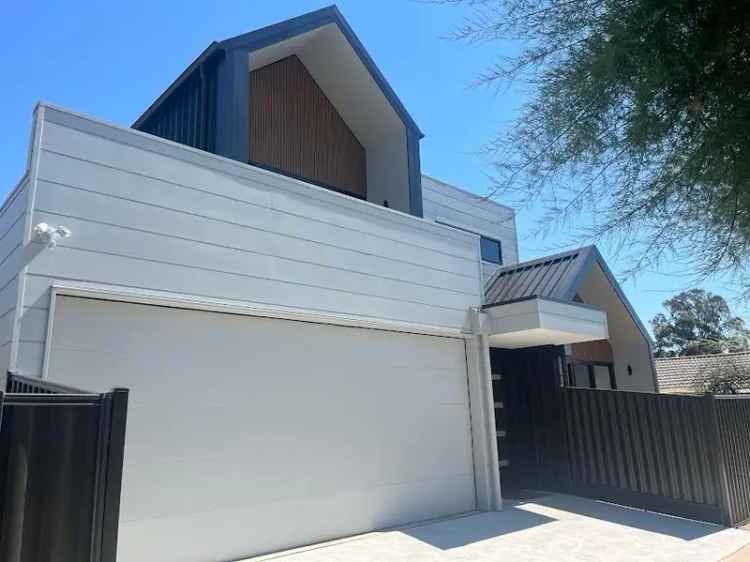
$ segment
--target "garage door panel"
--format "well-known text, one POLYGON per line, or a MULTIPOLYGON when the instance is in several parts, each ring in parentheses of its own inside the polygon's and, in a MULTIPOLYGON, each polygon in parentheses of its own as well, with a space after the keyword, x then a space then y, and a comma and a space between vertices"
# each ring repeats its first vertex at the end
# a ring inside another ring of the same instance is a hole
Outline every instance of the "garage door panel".
MULTIPOLYGON (((158 428, 161 439, 127 443, 135 454, 147 456, 190 458, 218 454, 231 458, 256 450, 274 450, 276 455, 286 455, 289 461, 294 461, 301 455, 324 452, 332 458, 350 453, 353 438, 357 453, 364 463, 376 463, 381 458, 388 459, 399 450, 410 449, 415 453, 406 460, 417 470, 425 470, 435 461, 465 465, 468 457, 456 455, 456 445, 469 439, 468 421, 465 408, 460 405, 436 405, 441 415, 431 415, 416 409, 398 417, 388 416, 389 409, 400 406, 398 402, 381 407, 366 406, 355 409, 352 405, 341 406, 341 401, 326 402, 325 415, 317 408, 305 408, 314 399, 309 396, 295 407, 266 408, 248 400, 247 409, 253 409, 258 418, 248 425, 246 408, 174 402, 163 406, 157 399, 134 402, 131 410, 129 429, 134 432, 145 434, 154 429, 151 413, 157 408, 159 412, 158 428), (300 417, 304 420, 306 440, 300 440, 300 417), (186 415, 190 417, 191 431, 185 431, 186 415), (371 419, 378 419, 377 431, 373 430, 371 419)), ((413 409, 413 404, 402 404, 413 409)), ((463 448, 465 455, 471 452, 463 448)))
MULTIPOLYGON (((317 359, 329 360, 328 347, 315 347, 316 332, 320 332, 320 338, 326 339, 331 330, 337 330, 336 337, 342 351, 353 344, 358 346, 356 356, 341 354, 336 359, 341 366, 378 369, 405 368, 447 369, 451 371, 465 367, 463 341, 455 339, 404 335, 401 339, 393 337, 393 332, 378 330, 353 330, 348 328, 302 322, 294 323, 284 321, 280 324, 298 324, 293 327, 269 327, 268 331, 258 331, 253 334, 256 344, 253 351, 260 360, 264 357, 305 367, 314 367, 317 359), (297 355, 277 356, 281 345, 277 338, 280 333, 292 333, 301 329, 310 342, 295 342, 305 346, 310 362, 297 355), (414 353, 414 338, 425 338, 434 342, 419 345, 419 354, 414 353), (360 347, 363 339, 367 339, 368 347, 360 347), (366 338, 357 331, 367 333, 366 338)), ((132 350, 137 349, 144 352, 162 352, 165 345, 164 332, 170 333, 169 346, 193 346, 198 336, 202 345, 219 353, 223 351, 231 353, 239 346, 246 345, 247 323, 248 317, 240 315, 219 314, 177 309, 168 309, 188 320, 195 315, 199 315, 202 326, 200 334, 196 334, 190 322, 175 322, 168 318, 160 318, 158 313, 148 313, 149 323, 144 323, 138 308, 144 306, 122 303, 108 303, 112 306, 132 307, 136 310, 127 311, 120 307, 116 316, 96 314, 96 318, 92 318, 91 307, 81 306, 79 310, 65 309, 68 320, 73 323, 95 323, 97 329, 92 331, 86 340, 79 340, 74 333, 56 333, 56 343, 60 348, 111 354, 121 357, 133 356, 132 350), (129 324, 138 324, 139 330, 133 331, 122 329, 129 324)), ((210 364, 208 354, 192 358, 196 360, 206 359, 205 366, 210 364)), ((271 319, 256 319, 257 322, 276 322, 271 319)), ((96 303, 103 302, 92 299, 75 299, 79 301, 90 300, 96 303)), ((165 310, 165 306, 148 308, 165 310)), ((171 357, 165 356, 161 359, 168 362, 171 357)), ((143 357, 139 352, 134 358, 143 357)))
MULTIPOLYGON (((329 471, 338 478, 321 480, 319 471, 298 466, 295 472, 265 473, 263 477, 255 476, 249 482, 247 466, 237 465, 232 468, 207 459, 201 462, 194 462, 187 468, 181 462, 159 463, 146 470, 131 470, 129 477, 129 496, 130 508, 124 521, 135 521, 196 513, 206 511, 237 509, 252 505, 261 510, 268 504, 287 501, 312 502, 322 498, 344 494, 367 496, 368 505, 362 507, 365 512, 380 502, 379 495, 382 489, 397 485, 405 490, 405 497, 413 496, 415 502, 420 496, 415 490, 438 485, 423 474, 368 474, 356 479, 344 466, 329 471), (220 489, 209 485, 195 486, 196 479, 204 482, 208 476, 222 482, 220 489)), ((462 511, 473 510, 473 472, 452 474, 442 473, 436 480, 451 488, 442 491, 432 503, 460 505, 462 511)), ((331 517, 333 515, 322 511, 317 516, 331 517)), ((422 498, 423 506, 431 504, 422 498)))
POLYGON ((473 487, 473 478, 438 480, 414 487, 384 486, 372 493, 345 490, 336 495, 318 498, 313 501, 294 499, 264 504, 261 510, 242 508, 233 509, 229 508, 176 516, 122 523, 120 529, 122 547, 118 552, 118 560, 154 560, 158 554, 163 556, 158 559, 167 562, 190 560, 211 562, 233 558, 235 550, 227 545, 237 545, 237 537, 241 536, 247 549, 253 548, 262 536, 268 551, 286 548, 290 533, 296 533, 302 543, 316 542, 319 538, 308 529, 307 521, 314 518, 320 522, 319 533, 325 536, 345 536, 358 533, 364 528, 378 529, 390 526, 393 521, 408 522, 427 519, 436 513, 464 504, 467 511, 474 508, 464 498, 467 487, 473 487), (201 541, 191 542, 185 540, 185 528, 200 529, 201 541), (368 506, 368 510, 351 510, 352 505, 368 506), (161 538, 158 544, 151 543, 155 534, 161 538), (320 513, 329 514, 329 519, 321 518, 320 513), (163 544, 174 545, 168 550, 163 548, 163 544), (432 498, 431 502, 425 504, 424 497, 432 498))
POLYGON ((68 384, 102 392, 116 385, 131 388, 121 511, 120 562, 133 562, 148 559, 189 561, 230 559, 428 518, 473 510, 475 503, 464 343, 457 339, 58 296, 50 356, 50 378, 68 384), (185 540, 200 528, 200 538, 185 540))
MULTIPOLYGON (((160 440, 127 443, 129 457, 150 459, 141 469, 148 474, 155 459, 191 465, 220 457, 227 466, 252 464, 254 479, 297 478, 300 473, 299 464, 304 463, 304 473, 321 479, 335 476, 335 480, 339 481, 348 475, 357 480, 381 477, 390 481, 391 474, 414 478, 438 470, 447 473, 460 473, 471 463, 470 452, 464 445, 469 436, 461 426, 466 421, 461 414, 446 419, 456 422, 442 421, 420 431, 406 431, 397 424, 384 424, 381 429, 391 434, 392 438, 384 438, 361 423, 356 443, 343 430, 333 431, 328 436, 310 437, 316 424, 308 424, 306 438, 299 439, 299 426, 288 422, 285 426, 273 427, 254 424, 252 432, 233 426, 225 429, 213 420, 207 420, 204 427, 188 434, 183 430, 184 424, 176 423, 167 428, 160 427, 160 440), (264 451, 264 458, 259 458, 258 451, 264 451), (343 474, 334 475, 338 468, 343 474)), ((147 425, 134 422, 128 426, 131 432, 144 434, 153 430, 147 425)), ((139 409, 130 411, 132 421, 139 418, 139 409)), ((128 472, 134 472, 139 467, 133 466, 128 472)), ((321 434, 327 430, 321 429, 315 433, 321 434)))

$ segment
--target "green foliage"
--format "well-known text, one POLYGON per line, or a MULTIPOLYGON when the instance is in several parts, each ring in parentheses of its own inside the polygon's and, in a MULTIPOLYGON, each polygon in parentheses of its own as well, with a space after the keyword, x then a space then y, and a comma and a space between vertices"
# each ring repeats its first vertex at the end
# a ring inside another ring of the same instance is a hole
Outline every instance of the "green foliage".
POLYGON ((732 316, 729 307, 723 297, 698 289, 691 289, 663 302, 666 312, 657 314, 651 322, 656 342, 656 357, 712 354, 741 351, 749 349, 749 340, 750 332, 746 329, 742 319, 732 316))
POLYGON ((694 389, 699 393, 722 394, 737 394, 743 392, 750 392, 750 369, 746 366, 733 361, 730 356, 725 358, 715 366, 701 373, 694 385, 694 389))
POLYGON ((658 264, 662 257, 675 256, 698 277, 724 271, 744 275, 750 254, 750 1, 740 0, 436 0, 440 3, 470 6, 473 14, 455 33, 456 38, 472 41, 516 40, 521 47, 518 55, 504 58, 482 75, 480 82, 492 85, 521 78, 531 84, 533 94, 518 118, 487 150, 497 169, 494 193, 507 197, 519 196, 517 203, 541 202, 548 212, 542 223, 569 219, 584 210, 595 222, 585 232, 586 238, 607 239, 631 251, 633 271, 658 264))

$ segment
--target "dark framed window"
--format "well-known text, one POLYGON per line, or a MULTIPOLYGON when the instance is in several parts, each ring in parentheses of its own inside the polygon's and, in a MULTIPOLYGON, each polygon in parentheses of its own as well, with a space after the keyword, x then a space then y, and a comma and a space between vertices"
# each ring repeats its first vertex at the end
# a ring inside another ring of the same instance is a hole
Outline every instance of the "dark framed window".
POLYGON ((617 390, 617 385, 613 364, 608 362, 588 361, 568 358, 566 385, 574 387, 597 388, 617 390))
POLYGON ((483 236, 482 235, 480 240, 481 252, 481 259, 484 261, 502 265, 502 254, 501 243, 494 239, 483 236))

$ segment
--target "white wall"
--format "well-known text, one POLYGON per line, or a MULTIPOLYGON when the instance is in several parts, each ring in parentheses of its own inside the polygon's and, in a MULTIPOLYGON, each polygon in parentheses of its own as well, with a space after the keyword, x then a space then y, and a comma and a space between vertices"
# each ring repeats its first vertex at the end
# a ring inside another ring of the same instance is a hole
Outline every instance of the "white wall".
POLYGON ((409 194, 406 133, 404 127, 399 123, 399 128, 397 133, 381 140, 381 143, 366 145, 367 187, 367 200, 377 205, 383 205, 387 200, 390 208, 409 212, 409 194))
POLYGON ((10 363, 13 329, 17 309, 19 272, 23 264, 23 245, 24 231, 26 224, 28 189, 28 180, 25 176, 9 195, 0 209, 0 381, 4 389, 5 374, 10 367, 10 363))
MULTIPOLYGON (((424 217, 501 241, 503 266, 519 262, 518 242, 514 209, 484 198, 423 174, 422 184, 424 217)), ((487 280, 499 266, 483 261, 483 278, 487 280)))
POLYGON ((587 277, 578 292, 585 303, 595 306, 606 312, 609 331, 609 340, 613 350, 614 367, 618 390, 655 392, 653 365, 651 361, 651 350, 646 340, 598 264, 587 277), (628 375, 628 366, 632 367, 632 375, 628 375))
POLYGON ((418 324, 459 331, 465 327, 467 309, 481 303, 477 237, 250 166, 124 128, 116 127, 49 106, 42 106, 38 172, 30 178, 35 189, 32 221, 66 225, 74 234, 53 250, 44 250, 31 262, 24 283, 23 313, 17 369, 32 375, 40 374, 45 340, 50 284, 55 280, 79 281, 299 308, 363 318, 418 324))

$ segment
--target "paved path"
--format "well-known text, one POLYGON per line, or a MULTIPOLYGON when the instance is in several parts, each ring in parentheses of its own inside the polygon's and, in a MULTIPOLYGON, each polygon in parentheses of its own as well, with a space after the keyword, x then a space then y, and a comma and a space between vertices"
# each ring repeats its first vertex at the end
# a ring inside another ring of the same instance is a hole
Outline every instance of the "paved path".
MULTIPOLYGON (((717 562, 731 556, 741 556, 739 551, 750 544, 750 530, 731 529, 624 508, 569 496, 551 495, 507 506, 503 512, 471 514, 388 531, 377 532, 287 552, 250 559, 254 562, 443 562, 548 561, 571 562, 594 561, 717 562)), ((730 559, 734 562, 750 562, 749 557, 730 559)))

